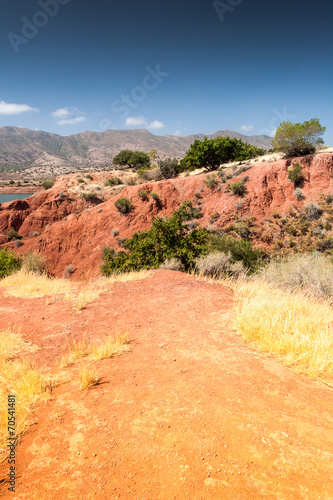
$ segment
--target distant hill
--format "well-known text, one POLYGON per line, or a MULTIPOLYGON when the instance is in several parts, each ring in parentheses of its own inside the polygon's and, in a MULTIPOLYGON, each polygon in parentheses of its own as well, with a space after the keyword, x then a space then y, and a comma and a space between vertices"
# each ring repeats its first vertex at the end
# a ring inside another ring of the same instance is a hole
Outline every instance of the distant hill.
MULTIPOLYGON (((195 139, 203 139, 206 134, 194 134, 183 137, 169 135, 157 136, 144 129, 118 130, 107 130, 103 132, 87 131, 76 135, 64 136, 46 132, 14 127, 1 127, 0 132, 0 173, 11 171, 18 173, 23 170, 29 175, 58 175, 80 169, 102 167, 112 164, 112 159, 120 150, 125 149, 141 150, 147 152, 155 148, 160 156, 170 156, 183 157, 188 149, 195 139)), ((228 130, 214 132, 216 133, 206 136, 212 138, 219 136, 227 136, 239 138, 253 145, 266 149, 271 148, 271 138, 263 135, 257 136, 247 136, 228 130)))

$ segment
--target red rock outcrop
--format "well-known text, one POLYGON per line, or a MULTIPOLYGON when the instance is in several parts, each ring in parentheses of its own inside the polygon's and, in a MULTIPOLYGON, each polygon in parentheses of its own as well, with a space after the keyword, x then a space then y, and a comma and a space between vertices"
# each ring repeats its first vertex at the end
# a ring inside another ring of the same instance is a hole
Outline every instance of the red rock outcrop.
POLYGON ((255 216, 258 223, 265 217, 269 216, 275 211, 281 214, 285 213, 291 205, 300 206, 305 203, 296 200, 294 194, 295 187, 287 178, 289 166, 297 160, 301 163, 305 179, 302 189, 306 197, 306 203, 317 200, 321 194, 333 192, 333 153, 320 153, 298 159, 256 164, 249 170, 229 181, 229 183, 237 182, 246 176, 250 179, 246 182, 247 193, 245 197, 232 196, 226 189, 227 184, 221 184, 213 189, 207 188, 204 182, 207 174, 203 174, 126 187, 106 202, 87 208, 82 212, 74 215, 74 212, 89 206, 81 197, 75 197, 69 194, 67 189, 70 176, 60 177, 52 189, 34 196, 20 203, 3 204, 0 210, 0 229, 2 233, 9 227, 19 230, 21 234, 27 238, 17 252, 26 253, 29 249, 47 256, 55 275, 62 276, 67 265, 75 265, 75 278, 98 275, 101 262, 102 248, 106 245, 117 247, 117 238, 129 238, 135 232, 149 228, 153 219, 157 216, 169 216, 185 199, 200 204, 204 216, 200 220, 201 225, 208 225, 212 213, 217 212, 221 215, 214 225, 221 227, 234 220, 236 212, 239 217, 255 216), (130 213, 125 215, 119 213, 113 203, 120 197, 129 197, 132 201, 133 207, 130 213), (155 201, 150 197, 143 202, 137 193, 143 189, 149 193, 155 191, 159 196, 159 201, 155 201), (34 230, 42 233, 37 237, 30 236, 34 230), (194 194, 200 192, 202 197, 199 201, 194 194), (111 233, 112 229, 117 229, 119 234, 115 235, 111 233))

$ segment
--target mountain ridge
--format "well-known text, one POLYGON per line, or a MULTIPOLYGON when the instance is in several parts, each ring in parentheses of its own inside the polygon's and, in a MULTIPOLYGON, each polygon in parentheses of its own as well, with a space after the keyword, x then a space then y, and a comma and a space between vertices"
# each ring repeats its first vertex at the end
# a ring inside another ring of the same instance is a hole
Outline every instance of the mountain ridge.
POLYGON ((20 172, 24 170, 27 176, 35 175, 47 175, 56 176, 82 169, 101 167, 112 164, 112 159, 120 150, 125 149, 141 150, 147 152, 156 149, 159 156, 168 156, 183 157, 190 146, 196 139, 213 138, 220 136, 228 136, 238 138, 263 149, 269 149, 271 144, 271 138, 267 136, 248 136, 227 130, 220 130, 211 134, 191 134, 187 136, 161 135, 156 135, 145 129, 133 129, 107 130, 103 132, 87 131, 67 136, 63 136, 49 132, 32 130, 24 128, 7 126, 0 128, 0 173, 9 172, 20 172))

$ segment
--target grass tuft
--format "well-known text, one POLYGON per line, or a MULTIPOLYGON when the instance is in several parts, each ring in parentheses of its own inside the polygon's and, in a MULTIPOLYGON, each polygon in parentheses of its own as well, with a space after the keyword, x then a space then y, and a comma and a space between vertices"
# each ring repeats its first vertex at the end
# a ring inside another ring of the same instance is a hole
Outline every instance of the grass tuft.
POLYGON ((80 389, 81 390, 85 390, 97 384, 100 380, 95 367, 86 366, 82 364, 80 367, 79 375, 80 389))
POLYGON ((129 335, 127 331, 124 332, 118 332, 113 335, 111 334, 108 336, 105 342, 99 345, 93 346, 90 347, 91 355, 90 353, 90 358, 94 360, 99 360, 109 358, 116 355, 121 354, 129 350, 129 335))

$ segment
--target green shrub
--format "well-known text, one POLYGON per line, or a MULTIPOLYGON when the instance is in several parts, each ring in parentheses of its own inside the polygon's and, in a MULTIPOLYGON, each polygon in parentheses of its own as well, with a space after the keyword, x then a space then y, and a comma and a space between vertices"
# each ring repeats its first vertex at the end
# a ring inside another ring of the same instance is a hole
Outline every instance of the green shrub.
POLYGON ((125 247, 126 251, 114 252, 114 250, 108 252, 104 259, 104 263, 101 267, 101 271, 105 276, 117 271, 126 272, 134 270, 158 268, 165 260, 174 258, 180 260, 185 270, 189 270, 194 264, 194 259, 206 251, 209 234, 206 229, 198 228, 191 230, 188 229, 185 222, 190 217, 189 212, 192 207, 192 202, 185 202, 180 207, 171 217, 167 218, 156 217, 153 222, 151 229, 141 232, 133 234, 133 236, 125 242, 125 247))
POLYGON ((124 182, 119 178, 120 177, 114 176, 109 178, 105 181, 104 185, 108 187, 109 186, 113 186, 120 185, 124 182))
POLYGON ((53 186, 55 182, 54 180, 46 180, 42 182, 41 186, 46 190, 47 190, 53 187, 53 186))
POLYGON ((240 196, 242 197, 246 194, 247 190, 245 185, 243 181, 239 181, 231 184, 231 189, 234 195, 240 196))
POLYGON ((7 276, 20 269, 22 264, 22 260, 13 253, 9 252, 7 248, 6 247, 2 249, 0 249, 0 278, 7 276))
POLYGON ((259 249, 253 249, 250 241, 238 240, 230 235, 226 235, 223 231, 221 231, 211 235, 208 247, 209 252, 222 252, 228 255, 230 254, 233 261, 236 262, 241 261, 246 269, 253 272, 261 266, 265 258, 265 254, 259 249))
POLYGON ((123 214, 129 213, 132 208, 132 203, 129 199, 124 197, 125 198, 119 198, 115 203, 115 205, 118 211, 123 214))
POLYGON ((90 192, 86 192, 88 193, 82 193, 82 197, 88 202, 93 203, 98 203, 102 201, 98 198, 98 197, 96 193, 90 192))
POLYGON ((193 195, 198 199, 202 199, 202 194, 199 192, 197 192, 193 195))
POLYGON ((82 178, 78 178, 78 183, 85 183, 85 180, 82 178))
POLYGON ((142 189, 138 191, 138 195, 141 200, 144 201, 147 199, 148 195, 148 194, 144 189, 143 191, 142 189))
POLYGON ((12 229, 10 229, 7 233, 7 235, 10 241, 17 240, 21 239, 22 237, 16 230, 12 229))
POLYGON ((159 195, 155 192, 151 192, 150 195, 155 201, 159 200, 159 195))
POLYGON ((217 179, 216 178, 216 174, 211 174, 213 175, 207 175, 207 176, 204 181, 205 184, 208 188, 213 189, 215 188, 218 183, 217 179))
POLYGON ((293 166, 288 171, 288 179, 292 182, 294 183, 295 187, 305 180, 305 177, 303 173, 301 164, 299 162, 295 162, 291 165, 293 166))
POLYGON ((131 186, 136 185, 137 182, 136 181, 135 177, 127 177, 125 181, 128 186, 131 186))

